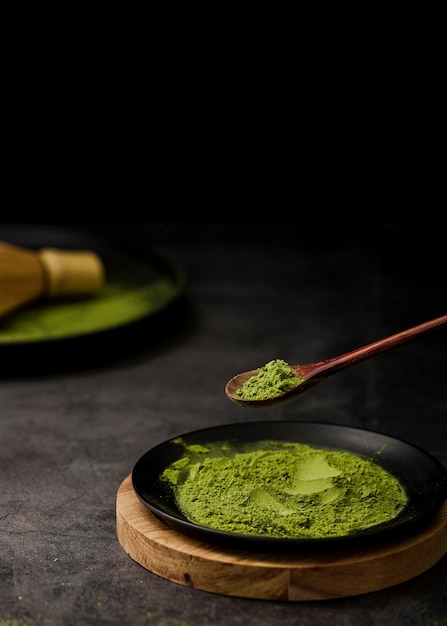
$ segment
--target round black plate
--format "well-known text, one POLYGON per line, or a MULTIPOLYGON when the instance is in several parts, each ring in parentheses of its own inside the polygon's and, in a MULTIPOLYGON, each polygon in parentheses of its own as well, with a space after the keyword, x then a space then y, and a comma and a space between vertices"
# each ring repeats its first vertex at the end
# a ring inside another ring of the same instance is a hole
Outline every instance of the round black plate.
POLYGON ((447 498, 447 471, 441 463, 427 452, 407 442, 376 432, 353 427, 322 423, 261 421, 237 423, 203 429, 180 435, 156 446, 144 454, 135 465, 132 472, 133 487, 138 498, 160 519, 175 530, 204 541, 248 549, 264 550, 291 549, 307 547, 338 547, 343 543, 351 544, 385 538, 395 533, 402 534, 424 521, 440 507, 447 498), (165 468, 184 454, 184 447, 175 442, 179 437, 187 444, 207 444, 227 441, 233 444, 245 444, 265 440, 290 441, 351 452, 373 460, 400 481, 408 496, 408 504, 394 519, 342 537, 314 538, 280 538, 224 532, 198 525, 187 520, 177 506, 173 490, 160 477, 165 468))
POLYGON ((101 233, 70 227, 19 225, 0 225, 0 240, 34 250, 47 246, 65 249, 90 249, 98 253, 105 267, 105 285, 96 298, 72 301, 39 301, 0 319, 0 372, 5 374, 31 370, 35 373, 42 369, 54 367, 60 370, 69 367, 87 366, 101 362, 109 362, 121 354, 131 352, 133 348, 155 344, 179 325, 174 310, 184 293, 186 281, 183 270, 170 260, 150 250, 136 251, 119 250, 101 233))

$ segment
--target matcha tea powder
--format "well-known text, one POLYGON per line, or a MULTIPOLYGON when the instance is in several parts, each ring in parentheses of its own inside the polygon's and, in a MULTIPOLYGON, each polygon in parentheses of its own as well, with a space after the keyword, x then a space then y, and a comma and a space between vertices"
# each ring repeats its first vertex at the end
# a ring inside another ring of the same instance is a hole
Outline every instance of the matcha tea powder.
POLYGON ((248 379, 236 393, 240 397, 244 399, 257 400, 265 400, 280 395, 297 387, 302 381, 295 373, 288 363, 281 359, 277 359, 269 362, 261 368, 257 374, 248 379))
POLYGON ((178 506, 188 520, 220 531, 285 538, 316 538, 345 536, 351 533, 393 519, 403 508, 408 500, 399 482, 377 464, 348 452, 315 448, 305 444, 268 441, 256 444, 256 449, 235 450, 228 444, 217 444, 213 446, 185 447, 185 454, 166 469, 161 478, 169 483, 175 493, 178 506))

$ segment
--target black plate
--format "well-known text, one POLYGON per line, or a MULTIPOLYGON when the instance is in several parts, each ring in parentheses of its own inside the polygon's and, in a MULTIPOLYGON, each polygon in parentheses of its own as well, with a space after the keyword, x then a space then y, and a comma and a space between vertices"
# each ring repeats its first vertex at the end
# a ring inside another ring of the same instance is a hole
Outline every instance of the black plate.
POLYGON ((427 452, 407 442, 376 432, 353 427, 322 423, 261 421, 230 424, 195 431, 180 435, 156 446, 144 454, 135 465, 132 472, 133 487, 138 498, 160 519, 175 530, 204 541, 240 548, 261 550, 294 549, 306 547, 338 547, 342 544, 353 544, 388 537, 395 533, 401 535, 428 519, 447 499, 447 471, 441 463, 427 452), (165 468, 184 454, 184 447, 175 442, 179 437, 187 444, 208 444, 227 441, 233 444, 245 444, 265 440, 290 441, 351 452, 373 460, 396 478, 407 492, 408 502, 404 509, 393 519, 342 537, 314 538, 281 538, 224 532, 198 525, 187 520, 177 506, 173 490, 160 477, 165 468))
POLYGON ((39 301, 0 319, 0 354, 4 367, 0 365, 0 372, 7 373, 13 369, 28 369, 34 365, 33 371, 53 362, 60 370, 71 364, 88 366, 100 360, 109 361, 122 352, 129 352, 133 348, 158 342, 160 338, 176 326, 171 323, 173 310, 185 291, 185 277, 181 268, 171 260, 149 250, 129 252, 117 249, 107 238, 99 233, 76 228, 26 225, 0 225, 0 240, 33 249, 49 246, 67 249, 91 249, 98 253, 105 267, 105 284, 101 292, 93 299, 81 299, 74 301, 39 301), (70 320, 61 324, 59 319, 70 320), (166 324, 160 319, 166 317, 166 324))

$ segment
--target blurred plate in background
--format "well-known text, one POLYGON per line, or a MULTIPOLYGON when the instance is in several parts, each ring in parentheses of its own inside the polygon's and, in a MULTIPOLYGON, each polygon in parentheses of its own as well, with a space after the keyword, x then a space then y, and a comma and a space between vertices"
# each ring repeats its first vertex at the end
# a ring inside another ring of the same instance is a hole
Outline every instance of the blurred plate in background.
POLYGON ((54 228, 47 226, 1 226, 0 240, 33 249, 50 246, 65 249, 87 249, 95 251, 101 258, 105 268, 105 284, 96 297, 71 300, 38 301, 0 319, 0 352, 3 364, 2 370, 7 370, 8 365, 25 367, 30 365, 29 359, 35 359, 38 348, 44 346, 46 350, 42 354, 46 361, 51 357, 51 351, 58 351, 57 357, 65 366, 85 348, 84 361, 87 366, 96 349, 105 350, 111 359, 123 347, 132 348, 132 342, 145 343, 159 340, 161 331, 170 332, 171 310, 185 292, 185 277, 181 268, 171 261, 148 250, 132 254, 117 249, 110 244, 107 239, 97 234, 71 228, 54 228), (161 318, 166 318, 164 330, 160 325, 161 318))

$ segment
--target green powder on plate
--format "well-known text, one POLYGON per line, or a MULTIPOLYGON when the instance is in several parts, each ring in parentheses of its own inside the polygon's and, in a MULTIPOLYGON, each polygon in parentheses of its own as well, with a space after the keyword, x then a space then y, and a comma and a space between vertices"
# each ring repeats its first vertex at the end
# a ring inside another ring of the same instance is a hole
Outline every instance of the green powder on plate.
POLYGON ((402 510, 408 500, 400 482, 377 464, 346 451, 322 449, 299 443, 264 441, 249 449, 232 448, 228 443, 215 444, 199 450, 186 446, 184 455, 164 470, 161 478, 169 484, 174 491, 178 507, 189 521, 221 531, 284 538, 317 538, 345 536, 354 532, 392 519, 402 510))
POLYGON ((37 303, 0 320, 0 343, 56 339, 107 330, 138 320, 163 308, 177 295, 177 286, 168 280, 163 278, 138 285, 110 281, 105 285, 97 296, 88 298, 37 303))

